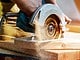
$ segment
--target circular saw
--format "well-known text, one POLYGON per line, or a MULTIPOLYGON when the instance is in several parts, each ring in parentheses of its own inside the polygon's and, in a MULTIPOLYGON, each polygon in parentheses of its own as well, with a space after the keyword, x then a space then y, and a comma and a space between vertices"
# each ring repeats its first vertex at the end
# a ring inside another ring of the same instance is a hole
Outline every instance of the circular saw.
MULTIPOLYGON (((63 37, 63 33, 66 29, 65 26, 66 24, 64 16, 64 14, 58 6, 54 4, 45 4, 37 8, 35 12, 33 14, 28 25, 26 26, 27 30, 30 30, 26 32, 33 31, 30 33, 35 33, 32 35, 34 36, 29 37, 32 39, 29 40, 35 39, 36 38, 38 40, 44 40, 57 39, 61 38, 62 35, 63 37), (33 38, 32 38, 30 37, 33 37, 33 38), (34 37, 35 36, 35 38, 34 37)), ((11 13, 13 14, 9 13, 7 14, 5 14, 5 17, 4 15, 1 21, 0 26, 2 26, 2 25, 5 21, 6 19, 6 24, 8 22, 6 18, 11 17, 17 16, 18 14, 13 13, 15 14, 11 13)))
POLYGON ((48 39, 46 40, 51 39, 57 39, 61 37, 62 36, 65 29, 65 21, 64 14, 63 13, 57 5, 49 4, 45 4, 43 5, 36 10, 33 15, 31 19, 31 20, 30 24, 35 27, 35 36, 40 40, 45 40, 48 39))

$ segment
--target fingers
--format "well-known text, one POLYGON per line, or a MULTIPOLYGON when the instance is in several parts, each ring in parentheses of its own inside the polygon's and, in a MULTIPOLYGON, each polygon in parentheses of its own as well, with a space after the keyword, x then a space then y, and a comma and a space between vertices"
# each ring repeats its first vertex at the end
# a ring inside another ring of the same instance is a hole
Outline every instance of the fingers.
POLYGON ((72 21, 68 16, 64 15, 65 21, 68 23, 66 24, 70 24, 71 20, 72 21))

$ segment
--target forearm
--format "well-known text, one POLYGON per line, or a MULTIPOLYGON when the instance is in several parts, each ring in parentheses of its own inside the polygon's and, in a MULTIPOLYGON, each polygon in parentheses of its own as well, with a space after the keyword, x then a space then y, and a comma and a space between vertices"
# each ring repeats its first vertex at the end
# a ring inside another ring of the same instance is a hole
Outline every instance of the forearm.
POLYGON ((56 4, 56 0, 44 0, 47 2, 45 3, 56 4))
POLYGON ((33 15, 32 14, 37 8, 38 7, 41 5, 41 0, 13 0, 18 6, 21 10, 29 16, 33 15))

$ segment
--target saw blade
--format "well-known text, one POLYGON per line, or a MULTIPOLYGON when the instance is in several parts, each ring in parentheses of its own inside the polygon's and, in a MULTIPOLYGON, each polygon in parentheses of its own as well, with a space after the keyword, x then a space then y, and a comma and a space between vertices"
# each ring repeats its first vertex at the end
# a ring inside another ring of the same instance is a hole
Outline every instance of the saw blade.
POLYGON ((40 40, 44 40, 48 39, 46 40, 51 39, 56 39, 57 37, 57 39, 61 37, 63 30, 62 32, 63 29, 61 28, 65 27, 65 20, 63 14, 63 13, 57 5, 49 4, 44 4, 44 5, 38 8, 33 15, 30 23, 32 25, 34 25, 35 29, 35 33, 36 37, 40 40))

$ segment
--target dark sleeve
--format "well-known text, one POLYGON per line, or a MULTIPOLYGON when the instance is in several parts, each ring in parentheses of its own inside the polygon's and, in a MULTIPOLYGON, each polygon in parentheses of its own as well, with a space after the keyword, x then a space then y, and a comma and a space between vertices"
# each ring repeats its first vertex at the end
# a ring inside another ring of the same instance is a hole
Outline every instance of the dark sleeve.
POLYGON ((45 0, 46 3, 56 4, 56 0, 45 0))
POLYGON ((0 0, 1 2, 5 2, 6 3, 11 2, 11 0, 0 0))

